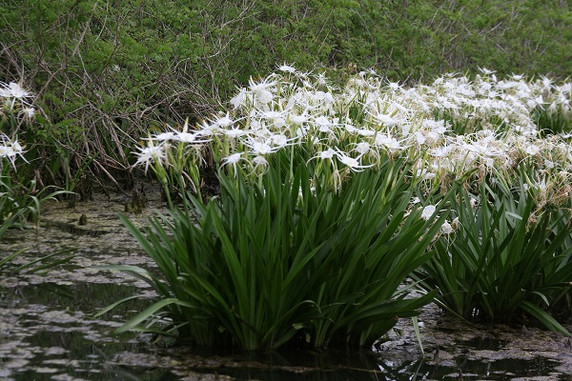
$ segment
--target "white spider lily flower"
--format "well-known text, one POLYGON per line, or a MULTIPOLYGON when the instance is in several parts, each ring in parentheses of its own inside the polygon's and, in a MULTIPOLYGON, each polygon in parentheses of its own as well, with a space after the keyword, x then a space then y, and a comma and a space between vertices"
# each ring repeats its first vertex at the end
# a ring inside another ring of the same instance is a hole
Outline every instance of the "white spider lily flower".
POLYGON ((358 159, 352 157, 340 150, 337 150, 335 154, 340 162, 346 166, 352 171, 356 172, 360 172, 364 170, 373 166, 373 164, 367 165, 361 165, 358 159))
POLYGON ((403 149, 403 148, 395 138, 385 134, 378 133, 375 137, 375 139, 374 144, 379 147, 384 147, 391 151, 394 151, 403 149))
POLYGON ((527 155, 533 156, 537 155, 540 151, 540 147, 534 144, 530 144, 526 146, 524 150, 527 155))
POLYGON ((29 106, 31 105, 27 102, 27 98, 32 98, 33 94, 22 87, 17 83, 11 82, 8 84, 0 82, 0 97, 5 98, 5 104, 11 111, 18 100, 22 106, 26 105, 29 106))
POLYGON ((239 108, 246 105, 247 97, 247 90, 243 88, 242 88, 237 95, 232 98, 231 98, 230 102, 234 109, 238 109, 239 108))
POLYGON ((343 154, 337 154, 338 158, 341 163, 353 169, 359 166, 359 162, 357 159, 347 155, 343 154))
POLYGON ((527 106, 531 109, 533 109, 537 107, 537 106, 541 106, 545 103, 544 102, 542 95, 541 95, 536 98, 527 100, 527 106))
POLYGON ((374 117, 382 124, 389 127, 397 124, 397 120, 392 116, 387 114, 379 114, 374 117))
POLYGON ((32 93, 31 93, 27 91, 17 83, 13 82, 10 82, 8 86, 9 96, 13 98, 15 98, 21 100, 32 96, 32 93))
POLYGON ((137 161, 135 162, 134 166, 145 165, 145 173, 147 172, 149 165, 150 165, 156 162, 161 162, 166 160, 167 156, 165 146, 164 144, 154 145, 152 141, 149 141, 147 147, 138 147, 139 153, 135 153, 138 157, 137 161))
POLYGON ((365 137, 372 136, 376 135, 376 131, 365 128, 361 128, 363 129, 358 129, 357 132, 360 135, 365 137))
POLYGON ((182 131, 177 131, 173 129, 173 136, 168 138, 170 140, 179 141, 183 143, 191 144, 195 144, 206 143, 210 141, 210 139, 205 139, 201 140, 200 138, 206 135, 205 130, 203 130, 192 132, 188 132, 189 126, 187 118, 183 126, 182 131))
POLYGON ((429 152, 431 156, 441 158, 448 156, 453 149, 453 147, 449 146, 441 146, 443 147, 438 147, 430 150, 429 152))
POLYGON ((270 136, 270 140, 275 147, 277 147, 282 148, 287 146, 292 145, 292 142, 298 139, 297 137, 289 139, 283 134, 274 134, 270 136))
POLYGON ((423 170, 422 175, 423 180, 431 180, 435 178, 437 176, 436 173, 427 170, 423 170))
POLYGON ((334 103, 335 102, 335 98, 334 97, 330 92, 325 92, 323 96, 323 100, 326 105, 330 105, 334 103))
POLYGON ((542 79, 542 83, 544 87, 545 90, 550 90, 552 86, 552 80, 549 78, 544 76, 542 79))
POLYGON ((26 120, 30 120, 34 119, 36 111, 36 109, 32 107, 26 107, 24 108, 17 114, 23 116, 26 120))
POLYGON ((454 229, 450 223, 446 220, 445 220, 441 227, 441 232, 444 234, 449 235, 454 232, 454 229))
POLYGON ((328 160, 333 163, 333 159, 336 154, 336 151, 331 148, 328 148, 328 149, 320 151, 317 155, 308 160, 308 164, 311 160, 315 159, 328 160))
POLYGON ((288 113, 288 120, 292 123, 298 125, 300 125, 307 122, 308 120, 308 116, 305 114, 299 115, 290 113, 289 115, 288 113))
POLYGON ((203 120, 201 123, 199 128, 196 133, 199 135, 204 136, 211 136, 218 135, 221 130, 221 128, 215 124, 211 124, 206 121, 203 120))
POLYGON ((248 132, 242 129, 238 128, 233 128, 229 129, 225 129, 221 130, 223 134, 232 139, 234 139, 248 134, 248 132))
POLYGON ((320 132, 331 132, 331 128, 335 125, 328 117, 324 116, 318 116, 318 117, 314 119, 314 123, 318 128, 320 132))
POLYGON ((361 142, 357 144, 355 150, 357 152, 361 155, 363 155, 369 152, 370 150, 370 144, 367 142, 361 142))
POLYGON ((349 123, 345 123, 343 126, 348 133, 353 134, 358 132, 359 131, 356 127, 349 123))
POLYGON ((175 132, 169 131, 168 132, 164 132, 153 136, 152 140, 161 141, 175 140, 175 136, 176 136, 175 132))
POLYGON ((422 127, 427 128, 436 133, 441 135, 445 133, 447 130, 448 126, 446 125, 444 120, 439 120, 427 119, 422 121, 422 127))
POLYGON ((251 149, 251 151, 253 154, 258 156, 262 156, 276 152, 281 147, 274 147, 270 146, 267 142, 254 141, 250 141, 245 144, 251 149))
POLYGON ((391 90, 396 91, 400 89, 401 89, 401 85, 397 82, 389 82, 388 86, 391 90))
POLYGON ((201 135, 197 133, 192 133, 186 132, 182 131, 184 132, 179 132, 175 133, 172 139, 173 140, 179 141, 184 143, 193 144, 205 143, 211 140, 206 139, 208 140, 198 140, 198 139, 201 135))
POLYGON ((285 126, 286 122, 286 121, 284 117, 285 112, 271 111, 264 111, 261 116, 266 119, 269 120, 272 125, 278 129, 280 129, 285 126))
POLYGON ((329 148, 325 150, 320 152, 321 153, 317 156, 321 159, 333 159, 333 158, 336 153, 336 151, 330 148, 329 148))
POLYGON ((15 155, 16 157, 16 153, 12 147, 7 145, 0 145, 0 158, 6 158, 12 162, 13 162, 13 159, 15 155))
POLYGON ((257 155, 259 156, 255 156, 252 160, 253 165, 254 163, 254 168, 255 170, 261 168, 262 168, 266 169, 269 164, 265 157, 263 156, 257 155))
POLYGON ((326 85, 327 83, 327 81, 325 73, 321 73, 317 75, 317 83, 321 86, 326 85))
POLYGON ((283 72, 291 73, 293 74, 297 72, 297 70, 293 67, 284 63, 283 65, 279 66, 279 68, 278 69, 283 72))
POLYGON ((255 101, 260 104, 264 106, 271 102, 274 96, 270 90, 277 82, 265 82, 255 83, 251 78, 249 87, 251 92, 254 94, 255 101))
POLYGON ((236 170, 236 166, 238 162, 242 159, 242 152, 238 152, 223 158, 221 161, 223 165, 232 165, 236 170))
POLYGON ((16 158, 16 156, 18 156, 27 163, 29 163, 23 155, 25 151, 24 150, 17 140, 14 140, 12 143, 11 147, 10 147, 14 155, 12 160, 11 160, 13 165, 14 165, 14 161, 16 158))
POLYGON ((18 155, 20 155, 24 152, 22 147, 17 140, 15 140, 11 142, 11 146, 10 147, 13 152, 18 155))
POLYGON ((228 112, 226 115, 214 121, 214 125, 218 127, 225 128, 235 123, 229 116, 228 112))
POLYGON ((23 159, 27 164, 28 162, 23 155, 24 151, 23 147, 19 143, 17 140, 12 140, 6 135, 0 132, 0 158, 6 158, 11 164, 15 169, 15 162, 18 156, 23 159))
POLYGON ((423 208, 421 215, 421 218, 425 220, 429 220, 430 217, 435 213, 436 209, 437 208, 433 205, 429 205, 423 208))
POLYGON ((264 111, 260 113, 260 115, 262 118, 272 120, 285 117, 284 116, 285 112, 276 111, 272 110, 267 110, 269 111, 264 111))

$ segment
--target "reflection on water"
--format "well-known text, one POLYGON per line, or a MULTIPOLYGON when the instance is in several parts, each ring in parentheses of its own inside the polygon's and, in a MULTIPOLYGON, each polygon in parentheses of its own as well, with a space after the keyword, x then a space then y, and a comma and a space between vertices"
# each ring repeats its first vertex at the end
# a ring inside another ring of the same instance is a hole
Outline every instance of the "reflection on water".
MULTIPOLYGON (((514 377, 546 376, 555 370, 556 362, 540 358, 529 360, 502 359, 493 361, 473 360, 463 355, 441 362, 429 361, 420 357, 418 353, 409 354, 402 351, 383 350, 377 353, 369 352, 322 351, 302 352, 293 350, 268 353, 246 353, 212 349, 165 346, 154 343, 156 338, 149 335, 138 336, 133 334, 117 337, 112 332, 127 315, 139 310, 146 304, 145 300, 131 301, 102 319, 91 318, 96 311, 114 301, 131 295, 139 290, 132 285, 74 283, 70 285, 48 283, 41 285, 29 285, 1 290, 3 308, 0 345, 0 355, 3 367, 0 377, 16 380, 161 380, 209 379, 203 377, 228 376, 214 379, 256 380, 419 380, 424 379, 447 380, 465 380, 480 379, 501 380, 514 377)), ((456 343, 465 347, 465 354, 471 348, 481 350, 498 350, 508 343, 500 340, 470 339, 456 343)))

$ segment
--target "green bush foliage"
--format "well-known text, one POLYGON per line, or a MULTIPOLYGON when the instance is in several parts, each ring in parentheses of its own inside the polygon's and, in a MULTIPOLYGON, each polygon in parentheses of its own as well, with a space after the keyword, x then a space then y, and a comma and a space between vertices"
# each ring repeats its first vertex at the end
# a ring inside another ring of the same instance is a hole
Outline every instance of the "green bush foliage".
POLYGON ((26 77, 28 86, 38 94, 37 102, 45 112, 38 116, 39 125, 32 138, 54 148, 60 164, 48 161, 51 170, 71 176, 66 164, 79 169, 88 161, 92 167, 108 174, 129 167, 131 148, 152 125, 175 124, 190 116, 191 123, 208 115, 230 96, 237 84, 244 84, 251 77, 266 75, 282 62, 293 64, 299 69, 331 68, 340 76, 357 69, 373 67, 381 74, 395 80, 431 78, 446 71, 473 71, 479 66, 494 69, 500 74, 523 73, 532 75, 538 73, 564 77, 571 75, 572 14, 568 2, 531 0, 516 3, 497 0, 484 2, 440 1, 314 0, 258 1, 219 1, 215 7, 210 1, 155 0, 123 1, 99 0, 4 0, 0 6, 0 80, 6 82, 26 77))

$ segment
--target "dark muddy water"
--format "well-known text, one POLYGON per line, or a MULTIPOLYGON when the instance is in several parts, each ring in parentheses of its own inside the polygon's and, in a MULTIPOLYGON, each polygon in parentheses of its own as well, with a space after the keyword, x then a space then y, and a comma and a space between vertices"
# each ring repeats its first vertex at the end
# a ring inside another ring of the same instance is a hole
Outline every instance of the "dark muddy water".
MULTIPOLYGON (((427 306, 420 317, 425 355, 421 351, 410 320, 402 320, 373 351, 352 352, 328 351, 284 351, 258 354, 216 349, 178 347, 167 340, 147 334, 114 335, 113 330, 130 316, 148 304, 155 294, 145 284, 120 273, 115 273, 96 267, 105 264, 126 264, 153 267, 138 245, 129 235, 118 218, 129 198, 122 195, 96 195, 96 200, 79 203, 71 210, 64 202, 45 205, 39 228, 22 231, 11 231, 0 241, 0 260, 18 250, 26 249, 0 272, 0 380, 325 380, 572 380, 572 340, 561 335, 532 328, 468 325, 442 313, 433 305, 427 306), (14 272, 17 266, 50 254, 55 254, 49 260, 72 258, 47 270, 40 267, 42 263, 18 273, 14 272), (96 319, 93 315, 109 304, 137 293, 141 298, 130 302, 96 319), (82 213, 86 216, 87 224, 79 224, 82 213)), ((128 215, 143 226, 154 208, 162 208, 158 192, 150 192, 150 206, 143 213, 128 215)))

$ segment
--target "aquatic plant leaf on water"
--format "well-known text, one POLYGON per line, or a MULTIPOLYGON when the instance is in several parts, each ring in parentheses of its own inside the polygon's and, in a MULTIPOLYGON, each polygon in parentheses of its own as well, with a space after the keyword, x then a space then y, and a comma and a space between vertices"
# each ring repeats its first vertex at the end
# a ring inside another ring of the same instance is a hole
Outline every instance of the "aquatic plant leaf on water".
POLYGON ((62 258, 57 259, 48 262, 47 260, 51 259, 70 252, 74 252, 76 249, 63 249, 53 253, 34 260, 18 267, 15 271, 19 272, 28 269, 27 273, 33 273, 49 269, 58 265, 63 264, 68 262, 75 257, 75 253, 62 258), (34 267, 32 267, 40 262, 41 265, 34 267))
POLYGON ((147 320, 157 312, 172 304, 181 306, 186 307, 193 307, 189 303, 173 298, 169 298, 167 299, 163 299, 153 304, 130 319, 115 331, 118 333, 126 332, 139 325, 143 322, 147 320))
POLYGON ((8 256, 0 261, 0 271, 7 270, 8 272, 17 273, 25 272, 29 274, 36 273, 44 270, 48 271, 57 266, 68 262, 75 257, 75 254, 68 255, 63 258, 56 258, 59 256, 75 251, 75 249, 63 249, 47 255, 29 261, 12 269, 7 268, 10 263, 10 261, 19 255, 23 254, 28 249, 22 249, 8 256), (51 261, 50 259, 55 259, 51 261))
POLYGON ((26 251, 26 249, 22 249, 20 250, 15 252, 9 255, 5 258, 1 260, 0 261, 0 269, 2 269, 2 267, 8 264, 12 259, 26 251))
POLYGON ((547 328, 551 330, 560 332, 568 336, 572 336, 570 332, 564 327, 553 317, 547 312, 536 304, 527 301, 523 301, 520 306, 521 309, 537 320, 547 328))

